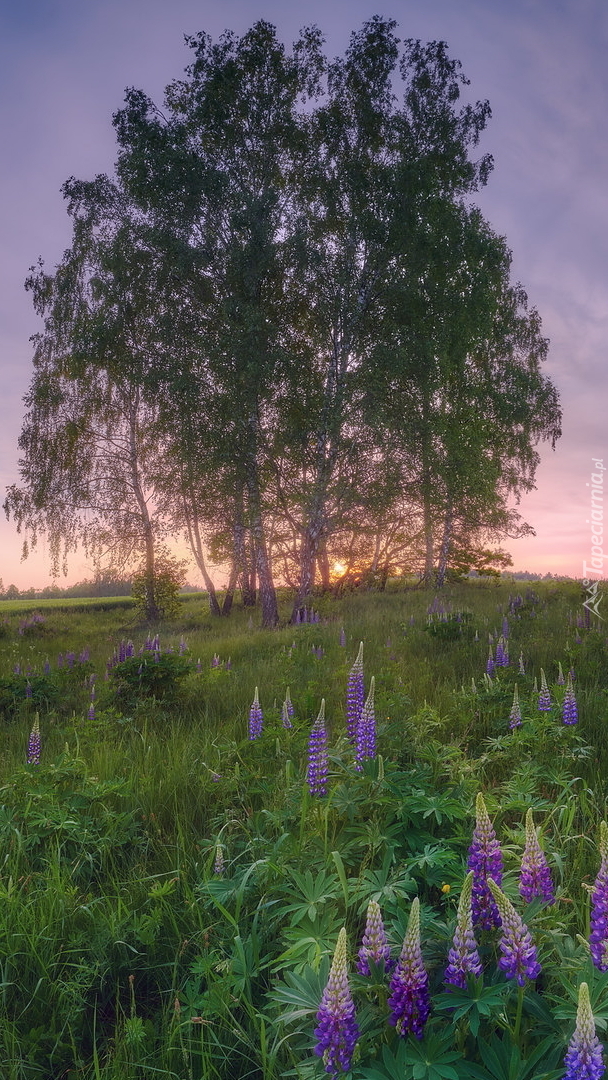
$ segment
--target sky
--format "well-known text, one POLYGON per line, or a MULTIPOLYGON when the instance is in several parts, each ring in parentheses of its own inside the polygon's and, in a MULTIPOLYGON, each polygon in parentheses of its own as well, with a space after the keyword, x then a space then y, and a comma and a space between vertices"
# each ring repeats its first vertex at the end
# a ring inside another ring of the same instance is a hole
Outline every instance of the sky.
MULTIPOLYGON (((608 6, 604 0, 363 0, 309 0, 304 4, 275 0, 65 0, 0 0, 0 142, 3 160, 0 185, 0 503, 7 486, 18 481, 19 437, 24 411, 23 398, 32 377, 30 336, 42 328, 23 285, 29 269, 40 256, 51 271, 70 242, 71 230, 60 188, 69 176, 85 179, 112 171, 117 151, 111 117, 122 104, 126 87, 139 87, 161 105, 166 84, 181 76, 191 57, 183 36, 205 30, 215 39, 227 28, 243 34, 260 17, 271 21, 286 44, 293 42, 303 25, 317 24, 325 35, 328 55, 343 54, 351 33, 375 13, 396 19, 400 37, 447 41, 451 55, 461 61, 472 99, 488 99, 493 111, 479 151, 493 154, 495 166, 487 187, 474 198, 497 233, 504 235, 513 254, 512 277, 523 284, 551 343, 544 371, 559 388, 564 416, 563 434, 555 450, 542 443, 536 490, 523 498, 519 510, 537 536, 504 543, 517 569, 591 577, 592 558, 603 568, 600 523, 593 539, 590 532, 592 479, 608 460, 608 64, 608 6)), ((21 589, 49 585, 49 561, 43 545, 23 563, 20 538, 0 510, 0 579, 21 589)), ((92 567, 77 555, 70 562, 68 583, 92 576, 92 567)))

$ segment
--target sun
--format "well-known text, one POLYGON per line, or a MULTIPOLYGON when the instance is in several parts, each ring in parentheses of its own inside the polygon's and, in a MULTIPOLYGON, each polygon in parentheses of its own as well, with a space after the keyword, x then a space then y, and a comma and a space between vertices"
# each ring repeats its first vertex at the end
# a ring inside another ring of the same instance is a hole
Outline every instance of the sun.
POLYGON ((347 569, 347 565, 339 561, 333 563, 333 569, 335 573, 340 575, 345 573, 347 569))

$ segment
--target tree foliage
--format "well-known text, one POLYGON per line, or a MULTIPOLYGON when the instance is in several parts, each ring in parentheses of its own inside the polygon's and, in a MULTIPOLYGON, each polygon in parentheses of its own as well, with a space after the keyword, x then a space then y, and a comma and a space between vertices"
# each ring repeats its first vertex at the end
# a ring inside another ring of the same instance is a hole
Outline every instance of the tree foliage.
POLYGON ((74 224, 73 243, 53 276, 38 270, 28 282, 45 325, 35 344, 35 369, 22 436, 21 484, 11 487, 5 506, 31 538, 47 530, 55 562, 79 540, 93 546, 137 544, 146 555, 145 581, 154 582, 154 546, 163 535, 184 531, 208 589, 213 612, 220 612, 206 564, 206 546, 231 566, 226 608, 239 580, 245 597, 260 593, 263 625, 278 621, 274 572, 294 584, 294 616, 320 578, 327 587, 336 559, 385 576, 400 564, 443 582, 451 562, 475 551, 487 562, 488 542, 527 531, 512 503, 533 486, 540 441, 560 437, 557 390, 541 370, 548 346, 524 289, 510 280, 511 252, 473 204, 474 193, 488 180, 493 161, 474 153, 491 112, 488 103, 468 101, 467 81, 443 42, 399 41, 395 21, 375 16, 353 33, 344 56, 327 60, 318 28, 304 29, 290 52, 263 19, 241 37, 227 31, 216 43, 204 32, 187 39, 194 57, 183 78, 168 85, 162 111, 142 90, 130 89, 114 121, 118 144, 116 175, 87 182, 70 180, 63 189, 74 224), (124 429, 132 458, 107 451, 124 429))

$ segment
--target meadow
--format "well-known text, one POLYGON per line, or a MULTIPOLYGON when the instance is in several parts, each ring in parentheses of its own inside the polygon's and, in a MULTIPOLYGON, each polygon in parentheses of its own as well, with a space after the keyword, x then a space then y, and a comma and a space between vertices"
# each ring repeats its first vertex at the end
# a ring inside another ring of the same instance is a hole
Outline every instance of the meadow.
POLYGON ((213 620, 200 593, 183 597, 178 618, 151 630, 137 623, 130 601, 0 605, 0 1056, 5 1080, 170 1080, 275 1080, 286 1076, 312 1080, 335 1073, 359 1080, 549 1080, 564 1076, 564 1057, 575 1027, 580 984, 587 983, 598 1036, 607 1035, 608 981, 601 947, 590 955, 589 933, 599 925, 594 883, 608 859, 602 829, 608 790, 608 655, 606 625, 587 616, 579 584, 477 582, 433 592, 395 584, 386 592, 317 598, 313 621, 287 626, 291 597, 281 597, 282 627, 261 632, 248 610, 213 620), (458 911, 476 820, 479 837, 481 792, 502 858, 503 933, 514 912, 530 933, 540 971, 510 978, 498 929, 476 928, 480 973, 470 970, 462 986, 445 984, 446 965, 465 907, 458 911), (320 1006, 339 1011, 338 996, 325 993, 330 965, 356 1015, 356 1047, 342 1043, 342 1067, 319 1054, 320 1006), (413 1031, 395 1017, 395 972, 417 975, 417 908, 430 1015, 413 1031), (550 870, 555 901, 522 897, 520 876, 529 810, 550 870), (352 670, 362 641, 365 696, 374 678, 375 699, 367 708, 368 742, 361 746, 352 727, 352 670), (369 954, 366 975, 359 955, 372 900, 381 914, 384 955, 369 954), (577 722, 563 722, 568 677, 576 698, 577 722), (522 724, 511 720, 516 683, 522 724), (550 703, 541 705, 544 673, 550 703), (261 712, 251 709, 257 687, 261 712))

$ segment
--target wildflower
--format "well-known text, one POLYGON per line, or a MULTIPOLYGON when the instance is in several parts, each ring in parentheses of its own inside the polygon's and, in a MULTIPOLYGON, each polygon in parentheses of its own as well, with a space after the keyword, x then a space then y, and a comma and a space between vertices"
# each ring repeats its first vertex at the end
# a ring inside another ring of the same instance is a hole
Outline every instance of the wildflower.
POLYGON ((492 649, 490 645, 488 659, 486 665, 486 675, 490 676, 494 673, 495 665, 492 649))
POLYGON ((519 666, 518 670, 520 675, 525 675, 525 668, 523 656, 523 652, 520 652, 519 661, 519 666))
POLYGON ((444 982, 465 989, 467 984, 467 974, 478 976, 482 973, 482 966, 473 930, 471 909, 472 891, 474 872, 470 871, 465 878, 458 905, 457 919, 453 942, 448 955, 448 966, 445 973, 444 982))
POLYGON ((505 973, 506 977, 515 979, 520 988, 524 986, 527 979, 534 980, 540 974, 541 968, 530 932, 511 903, 490 876, 488 884, 499 911, 503 930, 498 944, 503 955, 497 965, 505 973))
POLYGON ((339 934, 327 983, 323 992, 317 1016, 318 1024, 314 1032, 317 1043, 315 1047, 315 1053, 324 1060, 325 1071, 335 1076, 350 1069, 352 1058, 359 1034, 359 1029, 355 1019, 355 1008, 349 985, 346 954, 346 930, 343 926, 339 934))
POLYGON ((503 863, 501 850, 487 812, 482 794, 478 793, 476 801, 476 822, 468 855, 467 869, 473 871, 472 900, 472 921, 481 929, 490 929, 501 926, 500 914, 488 886, 488 877, 492 878, 496 884, 500 884, 502 880, 503 863))
POLYGON ((346 636, 344 628, 341 628, 339 639, 339 644, 342 648, 346 646, 346 636))
POLYGON ((509 625, 507 617, 503 615, 502 624, 502 635, 506 640, 509 636, 509 625))
POLYGON ((347 684, 347 713, 346 718, 347 734, 350 740, 354 743, 364 704, 363 644, 363 643, 361 641, 357 656, 349 674, 347 684))
POLYGON ((544 671, 541 667, 541 685, 538 702, 538 709, 541 711, 550 711, 552 706, 551 698, 544 671))
POLYGON ((217 843, 215 849, 214 868, 214 873, 219 876, 223 875, 225 868, 225 863, 223 849, 221 844, 217 843))
POLYGON ((509 665, 508 647, 505 638, 501 636, 497 644, 496 648, 495 665, 504 667, 509 665))
POLYGON ((608 825, 603 820, 600 824, 600 838, 599 842, 600 860, 600 865, 591 895, 590 931, 590 951, 594 965, 601 971, 608 971, 608 825))
POLYGON ((369 693, 362 711, 356 733, 356 755, 355 768, 362 771, 362 761, 367 758, 375 758, 376 752, 376 733, 374 699, 375 687, 375 678, 371 677, 369 693))
POLYGON ((549 904, 555 903, 555 898, 551 872, 545 855, 540 845, 533 821, 532 809, 528 808, 526 815, 525 825, 526 835, 525 847, 521 864, 519 891, 521 896, 526 902, 530 902, 534 897, 538 897, 549 904))
POLYGON ((512 730, 521 725, 522 721, 521 709, 519 700, 517 683, 514 688, 514 692, 513 701, 509 716, 510 717, 509 728, 512 730))
POLYGON ((366 923, 361 946, 358 953, 357 971, 364 976, 370 976, 369 960, 378 965, 384 960, 386 971, 391 964, 391 954, 384 927, 380 908, 377 902, 373 900, 368 903, 366 923))
POLYGON ((290 694, 290 689, 291 688, 287 687, 285 697, 284 705, 286 706, 287 714, 290 720, 292 720, 294 716, 294 707, 291 701, 290 694))
POLYGON ((428 975, 423 964, 420 939, 420 921, 419 898, 413 899, 408 925, 400 956, 390 982, 388 1004, 391 1010, 389 1023, 396 1028, 398 1034, 404 1037, 410 1032, 421 1040, 425 1025, 431 1010, 430 994, 428 988, 428 975))
POLYGON ((289 716, 288 708, 286 700, 284 701, 282 707, 282 724, 283 728, 288 730, 293 727, 292 722, 289 716))
POLYGON ((562 719, 564 724, 569 725, 573 725, 577 723, 578 717, 577 703, 572 684, 572 678, 570 673, 568 673, 565 692, 562 707, 562 719))
POLYGON ((40 763, 41 740, 38 714, 36 714, 30 734, 28 742, 27 763, 36 765, 40 763))
POLYGON ((250 708, 249 721, 249 739, 254 740, 261 736, 263 723, 263 713, 260 704, 258 694, 258 688, 256 685, 253 702, 250 708))
POLYGON ((565 685, 565 680, 561 663, 560 661, 558 664, 558 673, 557 684, 561 686, 565 685))
POLYGON ((311 795, 322 797, 327 794, 328 759, 327 748, 327 733, 325 725, 325 699, 322 699, 319 714, 311 730, 309 741, 307 776, 307 781, 311 795))
POLYGON ((95 720, 95 706, 94 699, 92 696, 87 715, 89 721, 91 722, 95 720))
POLYGON ((564 1076, 564 1080, 599 1080, 605 1074, 601 1043, 595 1032, 595 1025, 590 1003, 588 985, 585 981, 580 983, 579 990, 576 1026, 568 1047, 564 1062, 567 1070, 564 1076))

